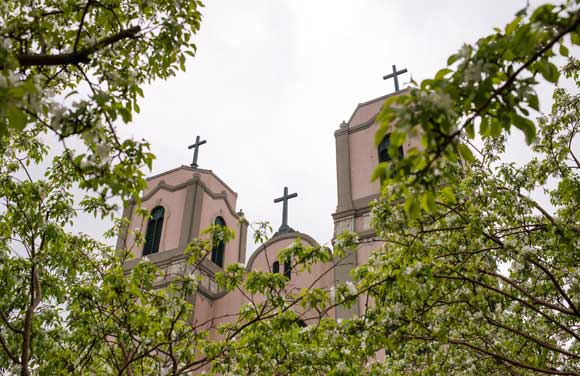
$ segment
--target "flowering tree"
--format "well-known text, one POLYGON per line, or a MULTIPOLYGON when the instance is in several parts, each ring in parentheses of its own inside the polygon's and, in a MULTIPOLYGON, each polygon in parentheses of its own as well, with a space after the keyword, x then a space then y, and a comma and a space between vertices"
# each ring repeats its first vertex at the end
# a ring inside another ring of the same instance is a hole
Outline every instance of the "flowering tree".
POLYGON ((138 99, 143 96, 142 86, 155 79, 165 79, 184 69, 187 56, 196 53, 192 37, 201 25, 200 1, 123 1, 77 0, 49 1, 6 1, 0 7, 0 91, 2 98, 0 105, 0 137, 7 138, 9 130, 23 130, 34 124, 40 125, 41 134, 56 135, 66 149, 72 140, 81 141, 87 149, 69 155, 78 174, 80 187, 99 191, 103 196, 120 195, 127 197, 143 188, 141 166, 150 165, 153 157, 148 151, 148 143, 120 139, 116 130, 120 123, 129 123, 134 112, 139 112, 138 99))
POLYGON ((150 263, 139 264, 127 278, 121 265, 127 256, 84 235, 71 232, 78 210, 106 217, 115 208, 109 200, 113 194, 124 199, 136 197, 145 186, 142 168, 151 165, 153 157, 147 143, 120 139, 117 130, 122 123, 129 123, 134 112, 138 112, 143 85, 155 79, 166 79, 185 67, 186 56, 194 54, 193 34, 200 28, 200 1, 61 0, 1 1, 0 15, 0 373, 27 375, 34 374, 158 374, 161 369, 175 373, 196 356, 190 348, 199 339, 187 320, 191 307, 185 299, 195 282, 189 278, 181 279, 167 289, 155 290, 151 287, 158 273, 150 263), (88 195, 82 200, 75 200, 71 191, 79 186, 88 195), (58 140, 62 145, 50 151, 46 138, 58 140), (55 156, 51 163, 47 155, 55 156))

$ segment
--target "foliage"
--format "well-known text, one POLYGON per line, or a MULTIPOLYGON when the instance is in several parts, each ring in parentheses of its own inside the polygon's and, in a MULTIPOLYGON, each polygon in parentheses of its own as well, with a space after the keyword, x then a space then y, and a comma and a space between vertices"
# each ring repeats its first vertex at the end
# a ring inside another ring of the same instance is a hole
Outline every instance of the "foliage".
MULTIPOLYGON (((117 123, 130 121, 144 82, 172 75, 195 50, 190 37, 199 27, 199 1, 88 1, 84 2, 9 2, 1 5, 0 88, 0 187, 3 207, 0 216, 0 369, 22 374, 185 374, 210 368, 221 374, 371 375, 394 374, 544 374, 579 375, 580 363, 580 257, 580 163, 576 151, 580 96, 556 88, 552 113, 533 121, 540 104, 535 91, 540 77, 555 84, 561 74, 554 61, 580 42, 578 2, 541 6, 529 15, 525 8, 503 29, 462 48, 435 77, 388 101, 378 118, 381 125, 377 140, 390 133, 392 156, 408 137, 422 137, 423 149, 413 149, 402 159, 379 165, 374 175, 383 182, 382 198, 373 205, 373 225, 386 244, 353 272, 354 282, 342 283, 327 291, 314 284, 298 291, 289 288, 287 277, 278 273, 248 270, 236 263, 214 277, 222 290, 242 294, 248 303, 224 324, 192 321, 190 299, 200 280, 198 269, 215 244, 233 238, 233 232, 215 225, 187 247, 184 268, 175 274, 162 272, 145 258, 125 270, 129 250, 117 252, 83 235, 65 230, 75 222, 77 208, 99 215, 111 212, 107 196, 135 197, 145 185, 139 168, 152 162, 145 143, 117 139, 117 123), (531 160, 519 165, 502 161, 509 131, 521 129, 530 147, 531 160), (34 178, 29 167, 46 162, 47 148, 40 137, 54 133, 65 145, 64 153, 55 157, 41 180, 34 178), (370 302, 360 316, 334 321, 336 306, 356 304, 358 298, 370 302), (76 185, 99 194, 76 203, 69 191, 76 185), (80 138, 87 151, 77 155, 65 142, 80 138), (551 208, 542 203, 541 195, 548 198, 551 208)), ((329 265, 328 273, 356 247, 357 237, 347 233, 337 238, 333 249, 296 243, 279 253, 279 261, 292 260, 292 270, 307 271, 317 262, 329 265)), ((580 63, 570 57, 563 74, 579 84, 580 63)), ((265 242, 270 226, 261 222, 254 239, 265 242)), ((122 219, 111 235, 128 224, 122 219)))
POLYGON ((201 26, 200 1, 61 0, 15 1, 0 2, 0 373, 19 374, 152 374, 186 372, 189 363, 195 364, 194 344, 206 343, 203 333, 198 335, 190 321, 191 305, 187 300, 196 287, 197 279, 190 275, 175 276, 165 289, 157 289, 162 273, 149 262, 140 263, 129 272, 123 268, 128 252, 118 252, 85 235, 71 231, 79 211, 104 216, 116 209, 109 199, 114 195, 126 200, 136 197, 145 186, 142 167, 151 166, 153 158, 146 142, 119 138, 119 128, 122 123, 130 123, 143 95, 143 85, 157 79, 165 79, 184 69, 186 57, 195 55, 193 36, 201 26), (71 193, 79 186, 87 195, 80 200, 71 193))
MULTIPOLYGON (((159 78, 166 79, 180 69, 185 70, 186 56, 194 56, 195 46, 191 38, 200 26, 201 15, 198 10, 202 5, 199 1, 181 0, 132 1, 128 0, 58 0, 32 1, 3 1, 0 7, 0 137, 4 141, 11 134, 9 130, 23 130, 35 124, 42 124, 42 133, 56 136, 67 150, 69 142, 80 141, 86 151, 68 154, 76 171, 77 181, 81 188, 99 191, 102 196, 117 195, 129 198, 144 188, 142 166, 151 166, 153 155, 148 152, 148 143, 119 139, 117 128, 121 122, 130 123, 134 112, 139 112, 139 98, 143 96, 143 85, 159 78)), ((99 204, 105 212, 110 208, 103 199, 99 204)))
MULTIPOLYGON (((309 326, 302 329, 293 318, 302 310, 287 311, 300 297, 287 296, 279 301, 279 314, 236 333, 237 341, 217 369, 226 374, 334 374, 338 375, 421 374, 539 374, 578 375, 580 367, 579 315, 580 165, 577 155, 580 112, 580 96, 556 87, 552 114, 534 119, 541 106, 535 91, 540 78, 556 84, 562 72, 555 64, 557 57, 569 58, 563 74, 578 85, 579 63, 569 55, 569 49, 580 43, 580 13, 577 2, 568 1, 562 5, 543 5, 528 15, 528 8, 519 12, 513 22, 451 56, 447 67, 405 94, 389 99, 378 117, 381 127, 375 138, 378 142, 389 132, 392 157, 407 138, 421 137, 423 149, 412 149, 402 159, 378 165, 374 175, 384 183, 382 197, 373 206, 373 224, 385 246, 373 253, 368 263, 353 270, 355 285, 337 286, 336 290, 308 293, 304 296, 319 294, 324 298, 308 300, 309 326), (503 161, 508 135, 514 128, 521 130, 529 146, 530 159, 521 165, 503 161), (354 296, 371 301, 359 317, 335 321, 327 316, 326 308, 351 303, 354 296)), ((251 309, 246 322, 251 324, 259 311, 251 309)))

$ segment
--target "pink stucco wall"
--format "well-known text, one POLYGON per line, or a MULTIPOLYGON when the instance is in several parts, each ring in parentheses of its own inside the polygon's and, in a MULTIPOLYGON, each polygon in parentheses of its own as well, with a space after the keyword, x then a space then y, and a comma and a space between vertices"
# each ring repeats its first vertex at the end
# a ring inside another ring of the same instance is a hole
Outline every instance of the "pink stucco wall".
POLYGON ((148 186, 143 193, 143 196, 147 196, 150 191, 163 181, 166 184, 170 186, 175 186, 184 182, 191 179, 193 175, 191 170, 183 168, 177 168, 154 176, 147 179, 148 186))
MULTIPOLYGON (((378 157, 378 151, 375 142, 375 135, 379 126, 375 123, 371 126, 349 134, 350 168, 351 179, 352 199, 354 200, 376 194, 380 193, 380 185, 379 181, 371 181, 372 174, 379 162, 378 157)), ((421 148, 419 137, 409 138, 404 144, 403 149, 405 154, 412 147, 421 148)))
MULTIPOLYGON (((312 265, 311 271, 305 270, 292 270, 291 278, 287 285, 287 293, 297 293, 303 288, 315 288, 330 289, 333 285, 333 280, 334 274, 332 271, 333 267, 333 263, 319 263, 312 265)), ((251 270, 262 271, 270 271, 274 261, 278 260, 279 252, 293 244, 295 237, 284 238, 267 243, 266 247, 258 250, 259 253, 253 257, 248 266, 251 270)), ((316 313, 305 312, 296 306, 296 311, 306 323, 310 323, 308 319, 316 316, 316 313)), ((305 237, 300 238, 304 246, 316 246, 316 244, 305 237)), ((334 314, 334 309, 328 312, 329 317, 334 314)), ((280 272, 283 273, 283 263, 280 263, 280 272)), ((262 300, 258 297, 258 301, 262 300)))
POLYGON ((349 122, 350 126, 354 126, 366 123, 375 117, 380 110, 385 100, 371 100, 373 101, 366 102, 359 105, 355 111, 349 122))
POLYGON ((376 148, 374 142, 374 135, 378 126, 374 125, 370 127, 353 133, 349 135, 350 165, 352 196, 353 200, 379 193, 380 189, 380 185, 378 181, 371 182, 372 173, 378 162, 378 157, 376 148))
MULTIPOLYGON (((239 225, 235 210, 237 195, 224 183, 207 170, 196 170, 186 167, 181 167, 148 179, 148 186, 143 195, 142 207, 150 211, 157 206, 162 206, 165 211, 159 250, 160 253, 178 248, 182 229, 188 186, 197 175, 203 185, 199 185, 198 194, 203 195, 201 208, 192 207, 194 211, 200 210, 200 232, 214 223, 217 216, 223 217, 227 226, 233 229, 236 234, 234 239, 226 244, 225 257, 225 265, 236 262, 245 262, 239 259, 240 251, 240 242, 239 225)), ((144 234, 147 228, 147 221, 137 216, 134 209, 129 215, 130 222, 129 233, 127 244, 135 257, 141 257, 143 245, 136 246, 132 234, 138 229, 144 234)), ((199 236, 199 234, 192 234, 192 236, 199 236)))
POLYGON ((235 209, 236 205, 237 198, 237 194, 233 191, 220 179, 209 170, 198 170, 202 180, 213 193, 220 193, 224 192, 231 207, 235 209))
MULTIPOLYGON (((185 189, 172 192, 162 189, 156 192, 147 200, 142 202, 142 207, 150 211, 158 206, 162 206, 165 211, 159 250, 161 252, 177 248, 180 235, 185 197, 185 189)), ((131 222, 129 228, 129 234, 131 234, 138 229, 145 235, 147 225, 147 221, 140 217, 134 212, 130 216, 131 222)), ((128 245, 135 257, 141 257, 143 245, 137 246, 134 241, 134 237, 129 235, 128 240, 128 245)))

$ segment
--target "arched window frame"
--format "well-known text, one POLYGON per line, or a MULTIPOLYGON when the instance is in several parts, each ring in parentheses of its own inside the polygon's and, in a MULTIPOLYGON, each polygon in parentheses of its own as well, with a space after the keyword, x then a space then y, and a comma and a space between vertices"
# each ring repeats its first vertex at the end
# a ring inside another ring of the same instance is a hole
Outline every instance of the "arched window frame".
MULTIPOLYGON (((391 134, 389 133, 384 136, 380 144, 379 145, 377 150, 378 154, 379 163, 384 162, 388 162, 392 160, 392 158, 390 154, 389 155, 390 138, 391 134)), ((404 156, 403 148, 401 145, 398 150, 398 159, 402 159, 404 156)))
MULTIPOLYGON (((219 267, 223 268, 224 264, 225 249, 225 245, 223 241, 213 247, 211 254, 211 261, 219 267)), ((222 216, 217 216, 214 222, 215 225, 219 225, 225 227, 226 227, 226 223, 222 216)))
POLYGON ((159 252, 159 249, 161 238, 165 213, 165 209, 161 206, 157 206, 151 210, 151 217, 148 222, 146 231, 145 236, 145 242, 143 250, 143 256, 159 252))

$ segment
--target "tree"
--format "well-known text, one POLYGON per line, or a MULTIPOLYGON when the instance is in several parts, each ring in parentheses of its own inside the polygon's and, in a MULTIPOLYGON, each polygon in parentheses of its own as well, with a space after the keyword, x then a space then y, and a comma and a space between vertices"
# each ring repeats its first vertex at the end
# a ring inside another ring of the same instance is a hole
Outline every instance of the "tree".
MULTIPOLYGON (((203 5, 198 1, 174 0, 147 1, 107 0, 25 1, 5 1, 0 9, 0 116, 0 137, 5 140, 10 129, 22 130, 34 124, 41 124, 43 133, 56 136, 67 150, 70 142, 79 141, 87 149, 81 153, 69 153, 76 169, 80 187, 99 192, 104 197, 119 195, 125 198, 135 195, 144 187, 142 167, 151 165, 153 157, 148 151, 148 143, 131 140, 121 140, 117 134, 119 122, 129 123, 134 112, 139 112, 138 98, 143 96, 143 85, 157 79, 167 79, 180 69, 185 70, 186 57, 195 55, 195 45, 191 39, 200 26, 201 16, 199 9, 203 5)), ((98 204, 106 211, 108 206, 102 199, 98 204)))
MULTIPOLYGON (((130 123, 134 112, 139 112, 138 100, 143 94, 143 85, 155 79, 165 79, 184 69, 187 55, 193 56, 196 49, 191 37, 200 27, 200 1, 138 1, 120 0, 50 1, 7 1, 0 8, 0 373, 27 375, 34 374, 151 374, 187 372, 185 365, 195 365, 198 352, 193 351, 192 343, 205 343, 188 321, 192 306, 186 300, 197 280, 191 276, 179 276, 166 289, 154 289, 154 283, 161 273, 150 263, 141 263, 129 273, 122 268, 129 253, 119 252, 85 235, 74 232, 74 222, 79 211, 105 217, 117 207, 109 201, 112 195, 124 199, 136 198, 145 185, 142 168, 151 165, 153 158, 145 141, 123 140, 118 135, 119 123, 130 123), (46 138, 59 140, 64 151, 50 148, 46 138), (72 193, 77 187, 87 194, 78 201, 72 193)), ((199 246, 212 246, 209 241, 199 246)))

